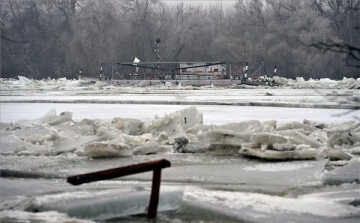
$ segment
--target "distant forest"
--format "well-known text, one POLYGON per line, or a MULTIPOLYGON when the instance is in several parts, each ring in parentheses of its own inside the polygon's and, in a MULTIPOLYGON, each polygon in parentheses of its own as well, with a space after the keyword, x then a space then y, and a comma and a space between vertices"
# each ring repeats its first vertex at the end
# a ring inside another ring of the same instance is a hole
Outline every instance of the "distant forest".
POLYGON ((234 72, 242 73, 245 62, 249 62, 249 68, 256 69, 263 61, 266 65, 266 72, 272 74, 273 67, 277 64, 279 76, 290 78, 300 77, 317 79, 322 78, 342 79, 344 77, 360 77, 360 0, 240 0, 232 6, 222 6, 221 2, 207 6, 203 5, 193 6, 184 3, 168 4, 158 0, 1 0, 1 77, 5 78, 21 76, 37 79, 45 78, 76 77, 79 69, 83 68, 83 74, 99 75, 101 62, 109 73, 110 63, 132 62, 136 56, 142 62, 157 61, 157 48, 156 39, 161 39, 159 53, 161 62, 171 61, 176 62, 232 61, 234 72))

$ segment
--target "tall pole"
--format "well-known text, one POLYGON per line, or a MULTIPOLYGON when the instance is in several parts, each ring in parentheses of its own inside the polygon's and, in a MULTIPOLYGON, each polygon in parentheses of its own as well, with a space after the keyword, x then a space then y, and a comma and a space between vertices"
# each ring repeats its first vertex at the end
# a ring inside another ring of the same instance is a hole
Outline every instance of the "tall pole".
POLYGON ((157 50, 155 50, 157 53, 157 61, 159 64, 160 59, 159 52, 160 42, 161 42, 160 38, 156 38, 155 43, 156 45, 157 43, 157 50))
POLYGON ((114 67, 112 62, 111 66, 112 70, 111 75, 111 81, 113 79, 114 75, 113 76, 114 72, 114 67))
POLYGON ((158 69, 159 67, 160 58, 159 53, 159 48, 160 44, 158 41, 157 46, 157 55, 158 69))
POLYGON ((275 64, 274 72, 273 76, 276 76, 277 68, 277 66, 275 64))
MULTIPOLYGON (((158 38, 155 40, 155 44, 157 44, 157 51, 156 49, 157 53, 157 60, 158 64, 157 68, 159 69, 159 65, 160 59, 159 52, 160 42, 161 42, 160 38, 158 38)), ((157 73, 159 73, 159 70, 157 70, 157 73)))
POLYGON ((248 62, 246 62, 245 70, 244 79, 246 81, 247 81, 247 77, 248 67, 248 62))
POLYGON ((229 64, 229 70, 230 68, 229 72, 230 78, 232 81, 232 70, 231 61, 229 64))
POLYGON ((103 63, 101 63, 100 76, 100 80, 103 81, 103 63))
POLYGON ((79 70, 78 79, 79 80, 81 80, 82 68, 79 70))

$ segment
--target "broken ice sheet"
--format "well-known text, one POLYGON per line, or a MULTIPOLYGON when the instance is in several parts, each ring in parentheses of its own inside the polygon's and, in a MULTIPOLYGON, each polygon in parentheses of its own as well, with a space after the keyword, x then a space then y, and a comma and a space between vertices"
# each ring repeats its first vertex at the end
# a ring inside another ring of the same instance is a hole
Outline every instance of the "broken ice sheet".
MULTIPOLYGON (((71 217, 95 220, 104 220, 139 214, 146 214, 150 198, 150 191, 146 190, 142 190, 138 191, 137 189, 123 185, 120 189, 113 189, 97 191, 84 189, 80 191, 68 192, 63 192, 55 194, 43 195, 35 196, 25 201, 23 200, 18 206, 14 206, 13 209, 44 212, 55 211, 65 213, 71 217)), ((161 189, 159 199, 158 212, 167 211, 173 211, 179 209, 181 205, 183 197, 183 190, 176 188, 161 189)))
POLYGON ((22 223, 27 222, 38 222, 65 223, 63 222, 80 223, 95 223, 94 221, 88 220, 84 220, 80 219, 72 218, 63 213, 55 212, 57 211, 52 211, 40 213, 34 213, 16 210, 7 210, 3 211, 0 211, 0 222, 22 223))
MULTIPOLYGON (((326 199, 319 197, 317 199, 299 198, 287 198, 262 194, 253 193, 207 190, 196 187, 187 187, 184 194, 184 206, 191 204, 191 209, 183 207, 186 211, 192 212, 197 210, 206 210, 214 212, 218 212, 218 215, 224 215, 225 212, 227 217, 233 220, 251 222, 316 222, 320 220, 320 222, 336 222, 340 219, 352 218, 360 216, 359 212, 360 208, 351 206, 331 200, 326 199)), ((217 215, 213 213, 211 215, 217 215)))

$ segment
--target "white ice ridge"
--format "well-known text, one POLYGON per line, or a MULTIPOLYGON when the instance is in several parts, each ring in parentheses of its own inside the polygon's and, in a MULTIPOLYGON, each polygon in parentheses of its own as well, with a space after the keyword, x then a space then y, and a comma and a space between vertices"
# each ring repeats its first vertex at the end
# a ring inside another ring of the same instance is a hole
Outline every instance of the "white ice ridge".
POLYGON ((89 156, 94 158, 124 156, 130 156, 134 154, 189 153, 207 153, 213 155, 241 155, 271 160, 302 159, 315 159, 326 156, 338 159, 349 160, 356 152, 360 144, 360 129, 356 122, 348 122, 341 124, 326 124, 304 120, 304 123, 294 122, 278 125, 275 120, 264 122, 253 120, 216 126, 216 125, 203 125, 203 116, 194 105, 187 108, 160 117, 156 116, 152 121, 146 122, 134 119, 114 118, 111 122, 107 121, 84 119, 80 121, 73 121, 71 112, 63 112, 58 116, 55 110, 51 110, 41 117, 34 120, 22 120, 12 124, 4 124, 2 132, 1 143, 8 146, 2 148, 0 153, 4 155, 16 154, 21 155, 57 155, 63 153, 74 153, 80 156, 89 156), (339 146, 347 150, 338 150, 339 146))

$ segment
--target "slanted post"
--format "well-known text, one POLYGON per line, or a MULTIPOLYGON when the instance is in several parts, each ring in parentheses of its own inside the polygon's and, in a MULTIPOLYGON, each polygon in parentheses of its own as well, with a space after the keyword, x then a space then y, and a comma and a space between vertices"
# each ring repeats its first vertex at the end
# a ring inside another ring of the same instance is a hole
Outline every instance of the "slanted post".
POLYGON ((124 176, 150 171, 153 171, 152 187, 147 216, 150 219, 156 218, 158 205, 159 201, 160 188, 161 178, 161 169, 166 168, 171 166, 171 163, 167 160, 163 159, 161 160, 155 161, 128 166, 95 172, 73 176, 67 177, 67 182, 75 186, 85 183, 88 183, 103 180, 111 179, 124 176))

